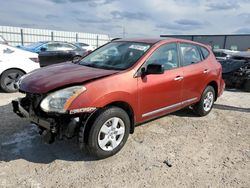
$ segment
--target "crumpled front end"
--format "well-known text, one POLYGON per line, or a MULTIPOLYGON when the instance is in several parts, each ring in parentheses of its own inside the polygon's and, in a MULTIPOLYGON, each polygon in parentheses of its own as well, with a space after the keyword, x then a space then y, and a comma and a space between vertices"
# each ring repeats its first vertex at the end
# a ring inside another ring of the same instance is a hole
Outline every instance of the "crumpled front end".
POLYGON ((64 113, 49 112, 45 112, 40 108, 41 102, 48 96, 41 94, 34 94, 26 93, 26 96, 23 98, 19 98, 16 100, 12 101, 13 110, 16 114, 22 118, 25 118, 31 122, 39 127, 40 131, 39 133, 43 136, 45 143, 52 143, 56 138, 60 139, 67 138, 71 138, 77 135, 80 127, 85 125, 87 121, 90 116, 96 109, 92 109, 87 112, 74 110, 75 111, 67 111, 64 113))

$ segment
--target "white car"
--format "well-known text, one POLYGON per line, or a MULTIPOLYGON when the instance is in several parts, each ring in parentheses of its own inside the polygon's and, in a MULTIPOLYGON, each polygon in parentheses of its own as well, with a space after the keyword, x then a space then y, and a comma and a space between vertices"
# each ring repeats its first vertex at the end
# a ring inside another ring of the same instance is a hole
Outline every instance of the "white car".
POLYGON ((88 44, 80 42, 78 42, 74 43, 74 44, 80 47, 87 52, 91 52, 94 51, 94 47, 88 44))
POLYGON ((40 67, 38 59, 38 54, 22 50, 8 45, 2 44, 0 44, 0 87, 3 91, 8 92, 15 92, 18 90, 15 86, 15 82, 17 82, 21 76, 36 69, 40 67))

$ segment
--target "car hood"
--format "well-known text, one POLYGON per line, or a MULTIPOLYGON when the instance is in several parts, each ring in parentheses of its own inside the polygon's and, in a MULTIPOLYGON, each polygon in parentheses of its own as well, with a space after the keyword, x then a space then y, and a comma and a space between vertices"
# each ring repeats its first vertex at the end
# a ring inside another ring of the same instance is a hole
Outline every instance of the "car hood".
POLYGON ((67 86, 71 85, 80 84, 84 82, 103 77, 117 73, 120 71, 111 70, 107 70, 88 67, 71 63, 70 61, 66 63, 62 63, 38 69, 32 72, 27 74, 20 79, 19 84, 19 89, 24 92, 39 94, 47 93, 50 91, 67 86))
POLYGON ((35 49, 23 46, 17 46, 17 48, 31 52, 35 52, 35 49))

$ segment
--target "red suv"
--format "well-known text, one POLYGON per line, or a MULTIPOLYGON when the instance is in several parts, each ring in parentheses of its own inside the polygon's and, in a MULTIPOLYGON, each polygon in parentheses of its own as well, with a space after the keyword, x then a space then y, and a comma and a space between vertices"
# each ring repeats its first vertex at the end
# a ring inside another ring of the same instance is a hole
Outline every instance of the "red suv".
POLYGON ((216 99, 222 94, 225 86, 222 76, 222 68, 215 58, 210 48, 205 45, 185 40, 168 38, 170 39, 122 39, 113 41, 99 48, 84 58, 77 65, 70 62, 45 67, 23 76, 17 84, 20 92, 25 93, 25 97, 12 102, 14 111, 18 115, 27 119, 38 126, 46 142, 52 143, 55 138, 61 139, 65 137, 70 138, 78 135, 80 146, 86 148, 90 153, 98 158, 105 158, 115 154, 124 146, 129 134, 134 132, 135 125, 177 110, 190 106, 197 115, 204 116, 210 112, 216 99))

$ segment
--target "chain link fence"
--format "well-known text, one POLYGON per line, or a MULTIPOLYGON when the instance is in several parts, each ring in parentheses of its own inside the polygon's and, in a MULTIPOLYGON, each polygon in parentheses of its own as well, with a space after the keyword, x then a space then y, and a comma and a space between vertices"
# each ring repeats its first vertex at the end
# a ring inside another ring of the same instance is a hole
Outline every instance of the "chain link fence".
POLYGON ((26 28, 16 27, 4 26, 0 26, 0 35, 2 35, 9 43, 9 44, 14 46, 21 45, 26 45, 34 42, 43 41, 57 41, 78 42, 82 42, 91 45, 96 48, 110 41, 110 39, 109 35, 101 34, 86 33, 78 32, 61 31, 53 30, 40 29, 26 28))

